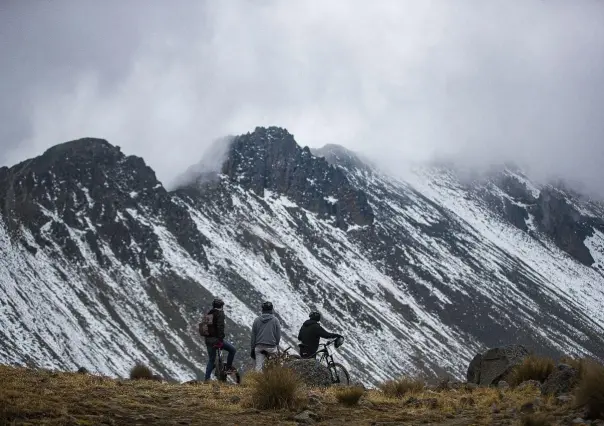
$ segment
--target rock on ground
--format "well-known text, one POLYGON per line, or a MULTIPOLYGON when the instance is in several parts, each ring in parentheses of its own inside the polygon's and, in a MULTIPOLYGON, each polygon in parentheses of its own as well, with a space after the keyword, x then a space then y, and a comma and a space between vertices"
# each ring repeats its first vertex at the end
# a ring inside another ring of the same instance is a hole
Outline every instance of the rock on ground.
POLYGON ((529 353, 527 349, 521 345, 511 345, 507 346, 494 348, 488 350, 482 354, 477 354, 470 363, 468 368, 467 375, 468 382, 484 386, 496 384, 506 375, 510 372, 513 367, 521 363, 529 353))
POLYGON ((313 359, 293 359, 285 362, 284 367, 293 369, 306 385, 314 387, 327 387, 332 385, 330 371, 326 366, 318 363, 313 359))
POLYGON ((552 394, 557 396, 571 392, 573 388, 577 385, 579 378, 579 372, 575 369, 565 364, 559 364, 554 372, 552 372, 543 384, 541 389, 542 395, 552 394))

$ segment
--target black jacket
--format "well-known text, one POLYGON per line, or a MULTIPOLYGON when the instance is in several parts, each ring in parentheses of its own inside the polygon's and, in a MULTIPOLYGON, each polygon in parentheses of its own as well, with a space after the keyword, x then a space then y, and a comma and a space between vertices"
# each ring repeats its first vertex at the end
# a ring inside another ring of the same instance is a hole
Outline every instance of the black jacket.
POLYGON ((310 320, 305 321, 300 330, 298 336, 298 338, 303 346, 300 347, 300 355, 303 357, 311 355, 319 349, 320 338, 335 338, 339 336, 338 334, 330 333, 325 330, 317 321, 308 319, 310 320))
POLYGON ((213 343, 224 340, 225 334, 225 315, 223 309, 218 309, 212 308, 207 314, 214 314, 214 326, 210 328, 211 337, 205 337, 206 343, 213 343))

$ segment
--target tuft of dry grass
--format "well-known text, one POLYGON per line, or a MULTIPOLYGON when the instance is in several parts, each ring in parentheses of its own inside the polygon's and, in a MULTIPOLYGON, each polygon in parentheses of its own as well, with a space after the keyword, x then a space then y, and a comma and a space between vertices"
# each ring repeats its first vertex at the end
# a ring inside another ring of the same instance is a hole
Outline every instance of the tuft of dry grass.
POLYGON ((358 405, 360 399, 365 393, 365 389, 360 386, 353 386, 349 387, 339 388, 335 393, 335 398, 342 404, 348 406, 353 406, 358 405))
POLYGON ((523 362, 514 368, 508 378, 509 383, 513 386, 517 386, 526 381, 531 380, 535 380, 543 383, 555 369, 556 365, 552 358, 542 357, 534 355, 527 356, 523 362))
POLYGON ((384 382, 379 387, 386 396, 393 398, 400 398, 407 394, 420 392, 426 387, 423 381, 415 378, 407 377, 401 377, 401 378, 384 382))
POLYGON ((534 414, 530 414, 523 417, 522 416, 521 423, 522 426, 550 426, 552 423, 550 416, 544 413, 536 413, 534 414))
POLYGON ((256 375, 251 378, 252 382, 251 388, 252 405, 256 408, 264 410, 271 409, 292 409, 298 406, 301 400, 301 388, 302 384, 299 378, 293 370, 276 365, 266 369, 260 374, 256 375))
POLYGON ((587 410, 587 417, 591 419, 604 419, 604 366, 593 362, 586 362, 584 366, 584 373, 575 394, 576 398, 576 402, 578 406, 584 406, 587 410))
POLYGON ((131 380, 155 380, 154 374, 151 369, 147 366, 141 363, 137 363, 130 371, 130 376, 129 374, 131 380))

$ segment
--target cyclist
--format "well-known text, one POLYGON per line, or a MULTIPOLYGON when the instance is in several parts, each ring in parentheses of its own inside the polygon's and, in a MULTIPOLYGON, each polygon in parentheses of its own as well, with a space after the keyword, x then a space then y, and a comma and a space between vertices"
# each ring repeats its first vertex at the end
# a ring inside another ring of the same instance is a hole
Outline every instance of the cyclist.
POLYGON ((227 373, 232 373, 236 371, 233 366, 233 363, 236 352, 236 348, 230 343, 225 341, 225 326, 224 301, 219 298, 213 299, 212 308, 208 313, 213 315, 213 322, 209 327, 210 335, 205 337, 205 341, 209 357, 205 374, 205 381, 209 381, 212 372, 215 367, 216 350, 220 348, 227 351, 228 355, 225 368, 227 373))
POLYGON ((318 350, 319 346, 320 338, 337 338, 342 336, 334 333, 327 332, 319 323, 321 320, 321 313, 314 311, 309 314, 309 320, 306 320, 299 331, 298 338, 300 342, 300 356, 303 358, 316 358, 315 352, 318 350))
POLYGON ((256 363, 255 368, 256 371, 261 371, 267 354, 272 354, 277 353, 281 337, 281 326, 279 321, 274 315, 272 302, 267 301, 262 304, 262 314, 256 318, 252 326, 251 341, 251 358, 255 359, 256 363))

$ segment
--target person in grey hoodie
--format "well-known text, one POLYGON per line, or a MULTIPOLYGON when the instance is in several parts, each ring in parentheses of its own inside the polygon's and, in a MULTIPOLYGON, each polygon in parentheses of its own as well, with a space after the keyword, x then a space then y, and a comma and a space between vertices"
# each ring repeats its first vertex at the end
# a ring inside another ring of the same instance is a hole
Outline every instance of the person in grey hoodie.
POLYGON ((281 336, 281 328, 279 320, 273 315, 273 304, 267 301, 262 304, 262 314, 256 318, 253 324, 251 338, 251 356, 256 362, 255 370, 260 372, 263 368, 264 362, 267 354, 273 354, 278 352, 281 336))

